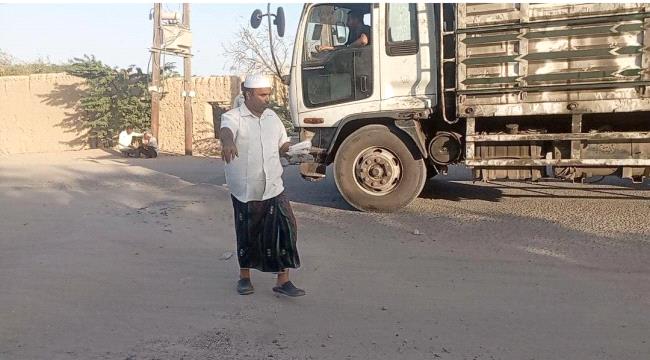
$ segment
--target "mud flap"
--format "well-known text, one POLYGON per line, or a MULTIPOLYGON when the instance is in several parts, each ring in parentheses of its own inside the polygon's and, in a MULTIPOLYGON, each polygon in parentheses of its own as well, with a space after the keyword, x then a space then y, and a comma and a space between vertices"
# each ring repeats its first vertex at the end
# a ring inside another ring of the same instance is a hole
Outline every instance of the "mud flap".
POLYGON ((415 144, 420 152, 423 158, 428 158, 428 153, 425 144, 425 137, 423 131, 419 122, 414 120, 399 120, 395 121, 395 125, 412 139, 415 144))
POLYGON ((307 162, 305 163, 301 163, 299 167, 301 176, 306 180, 313 182, 323 180, 326 176, 326 167, 323 163, 307 162))

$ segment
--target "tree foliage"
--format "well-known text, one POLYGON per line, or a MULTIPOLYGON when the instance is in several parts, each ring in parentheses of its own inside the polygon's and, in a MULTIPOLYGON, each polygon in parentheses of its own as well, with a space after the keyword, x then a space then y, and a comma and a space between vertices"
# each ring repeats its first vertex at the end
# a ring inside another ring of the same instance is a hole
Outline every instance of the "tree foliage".
MULTIPOLYGON (((288 107, 288 92, 277 72, 271 53, 271 46, 268 35, 268 26, 264 25, 258 29, 253 29, 243 24, 234 34, 235 41, 223 46, 225 55, 229 59, 230 71, 247 74, 262 73, 272 75, 275 80, 276 88, 274 94, 275 99, 269 104, 282 120, 288 131, 293 132, 293 125, 288 107)), ((273 31, 273 48, 280 73, 286 76, 290 67, 292 44, 279 37, 273 31)))
POLYGON ((9 54, 4 51, 0 48, 0 66, 6 66, 11 65, 14 61, 13 57, 9 54))
POLYGON ((164 63, 161 69, 161 78, 163 81, 170 78, 175 78, 183 76, 178 72, 177 67, 175 62, 166 62, 168 63, 164 63))
POLYGON ((80 102, 80 107, 83 112, 84 119, 92 135, 96 136, 100 143, 108 146, 126 126, 130 125, 137 129, 147 129, 150 125, 150 109, 151 99, 148 90, 148 75, 142 72, 140 68, 133 66, 124 69, 112 68, 104 64, 93 56, 86 55, 82 58, 75 58, 67 71, 69 74, 86 79, 87 88, 80 102))
MULTIPOLYGON (((253 29, 243 24, 234 34, 236 40, 224 46, 224 53, 230 60, 230 70, 234 72, 253 73, 264 73, 271 74, 280 80, 277 75, 277 72, 271 54, 271 47, 268 36, 268 26, 264 25, 258 29, 253 29)), ((289 68, 291 57, 290 51, 293 46, 283 38, 278 37, 273 31, 273 48, 280 72, 286 74, 289 68)))

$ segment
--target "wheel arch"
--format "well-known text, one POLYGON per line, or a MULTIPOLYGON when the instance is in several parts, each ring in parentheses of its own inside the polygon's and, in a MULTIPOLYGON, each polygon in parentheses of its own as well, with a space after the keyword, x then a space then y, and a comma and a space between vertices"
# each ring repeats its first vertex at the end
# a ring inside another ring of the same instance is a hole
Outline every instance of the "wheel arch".
POLYGON ((334 161, 339 148, 343 141, 353 133, 360 129, 369 125, 384 125, 404 142, 416 159, 429 157, 426 148, 426 137, 418 121, 410 118, 402 119, 405 113, 389 112, 375 112, 373 113, 356 114, 343 118, 338 124, 337 129, 327 151, 326 164, 330 164, 334 161))

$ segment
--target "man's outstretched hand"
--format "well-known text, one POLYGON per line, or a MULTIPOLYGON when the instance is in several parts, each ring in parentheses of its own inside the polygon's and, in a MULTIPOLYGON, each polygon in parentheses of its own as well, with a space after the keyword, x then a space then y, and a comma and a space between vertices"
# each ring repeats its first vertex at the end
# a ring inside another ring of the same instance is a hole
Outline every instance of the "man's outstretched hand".
POLYGON ((235 157, 238 157, 238 151, 234 141, 234 137, 231 130, 227 128, 222 128, 221 130, 222 154, 222 158, 226 163, 230 163, 235 157))

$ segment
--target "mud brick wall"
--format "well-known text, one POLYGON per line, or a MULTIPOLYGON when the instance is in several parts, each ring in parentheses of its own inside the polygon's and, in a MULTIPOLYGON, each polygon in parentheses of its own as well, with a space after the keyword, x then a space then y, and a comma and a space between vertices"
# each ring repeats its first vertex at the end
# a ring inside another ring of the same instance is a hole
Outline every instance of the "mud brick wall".
MULTIPOLYGON (((222 113, 230 109, 233 99, 240 91, 240 78, 236 76, 215 76, 213 77, 196 77, 192 78, 195 95, 192 99, 193 127, 193 154, 204 155, 218 155, 220 151, 220 145, 217 139, 220 117, 222 113), (215 126, 218 131, 215 135, 215 126)), ((183 111, 183 78, 172 78, 166 80, 163 85, 163 95, 160 108, 159 146, 162 151, 171 153, 184 154, 184 133, 185 129, 183 111)))
MULTIPOLYGON (((89 148, 88 130, 84 126, 78 106, 85 90, 83 79, 65 74, 38 74, 40 75, 0 77, 0 155, 24 153, 56 152, 89 148)), ((193 125, 193 153, 197 155, 219 155, 220 145, 217 139, 221 113, 230 110, 233 99, 240 93, 241 78, 237 76, 192 77, 195 95, 192 99, 193 125)), ((164 81, 163 94, 160 107, 159 145, 162 152, 184 154, 183 78, 171 78, 164 81)), ((278 82, 275 88, 284 89, 278 82)))
POLYGON ((14 76, 0 77, 0 155, 24 153, 54 152, 83 149, 88 147, 88 136, 79 115, 78 102, 84 92, 83 79, 64 74, 39 74, 27 76, 14 76))

